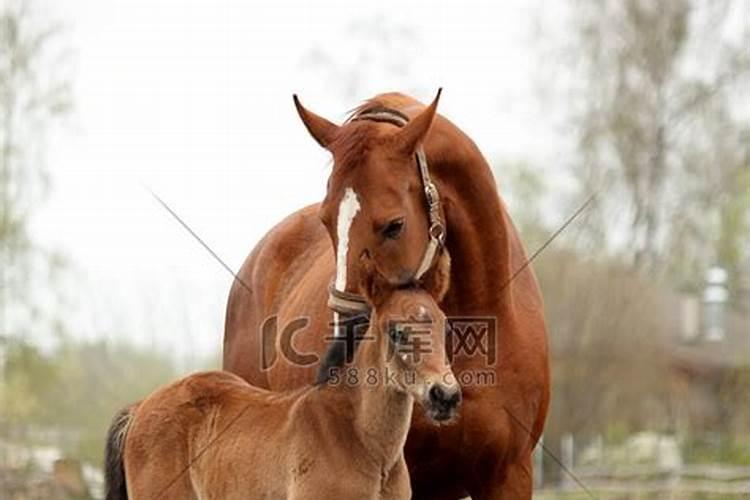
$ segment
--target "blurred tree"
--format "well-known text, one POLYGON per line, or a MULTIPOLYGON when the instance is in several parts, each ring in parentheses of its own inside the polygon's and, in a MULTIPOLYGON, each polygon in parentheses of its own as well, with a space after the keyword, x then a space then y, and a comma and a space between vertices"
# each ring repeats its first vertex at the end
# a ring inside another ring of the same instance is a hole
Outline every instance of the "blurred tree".
POLYGON ((8 1, 0 6, 0 270, 0 343, 18 331, 19 326, 39 316, 38 304, 33 301, 30 294, 30 275, 41 267, 49 271, 59 264, 60 259, 33 244, 28 233, 30 217, 47 192, 48 181, 43 159, 45 131, 52 121, 68 113, 72 103, 70 82, 62 75, 66 54, 60 54, 53 42, 60 31, 58 27, 38 28, 29 3, 25 1, 8 1))
POLYGON ((501 194, 508 206, 508 209, 513 221, 520 233, 526 248, 530 254, 545 243, 553 231, 547 224, 543 216, 543 209, 545 198, 549 198, 548 182, 544 174, 525 162, 507 162, 499 160, 495 163, 499 166, 494 168, 495 178, 503 180, 498 182, 501 194))
POLYGON ((44 408, 45 402, 40 393, 40 383, 52 381, 53 369, 38 351, 20 340, 42 324, 49 333, 60 332, 60 322, 45 309, 55 288, 50 283, 62 263, 59 257, 35 244, 30 238, 29 229, 32 214, 47 193, 48 181, 43 159, 45 132, 51 123, 68 112, 71 106, 71 89, 68 79, 62 76, 65 61, 54 42, 59 32, 57 27, 39 28, 29 2, 9 0, 0 4, 0 437, 7 438, 10 432, 20 430, 23 435, 30 419, 44 408), (35 278, 41 283, 32 285, 35 278))
MULTIPOLYGON (((584 258, 573 251, 551 246, 533 263, 544 295, 546 321, 549 328, 553 387, 548 424, 545 430, 545 443, 557 456, 561 456, 560 444, 563 434, 572 433, 580 446, 598 435, 626 434, 637 429, 671 431, 669 385, 670 361, 668 341, 672 331, 672 318, 659 313, 666 309, 664 291, 648 280, 632 273, 627 265, 610 258, 584 258)), ((545 475, 548 479, 560 477, 558 467, 549 460, 545 475)))
POLYGON ((58 377, 44 414, 48 424, 56 427, 75 438, 61 444, 64 450, 71 456, 96 464, 100 462, 103 451, 103 437, 114 413, 125 405, 142 399, 158 386, 176 378, 177 374, 172 357, 168 353, 146 348, 139 348, 126 344, 108 344, 104 341, 86 342, 69 341, 62 344, 55 354, 55 362, 59 371, 58 377))
POLYGON ((98 464, 102 458, 104 437, 111 418, 118 409, 147 395, 157 386, 175 378, 176 371, 170 354, 123 344, 109 344, 104 341, 82 342, 65 337, 52 352, 46 353, 28 342, 16 339, 10 343, 4 372, 5 383, 0 385, 0 405, 3 409, 4 417, 1 422, 3 434, 32 445, 35 441, 57 446, 69 456, 98 464))
POLYGON ((40 353, 38 349, 25 342, 19 341, 10 341, 6 353, 6 361, 2 378, 3 382, 0 386, 0 404, 3 408, 3 417, 0 422, 4 427, 3 435, 7 434, 12 429, 17 430, 19 426, 34 421, 43 409, 43 402, 56 378, 56 368, 52 362, 40 353))
POLYGON ((574 170, 585 192, 600 190, 598 223, 590 225, 590 235, 628 257, 634 268, 649 271, 664 270, 683 284, 698 286, 707 265, 720 260, 736 273, 748 245, 741 239, 747 228, 748 152, 750 148, 747 110, 740 107, 748 101, 747 82, 750 67, 748 19, 738 15, 737 1, 673 0, 658 2, 643 0, 575 0, 571 17, 576 32, 574 52, 579 58, 580 86, 575 89, 574 119, 579 131, 578 146, 582 161, 574 170))

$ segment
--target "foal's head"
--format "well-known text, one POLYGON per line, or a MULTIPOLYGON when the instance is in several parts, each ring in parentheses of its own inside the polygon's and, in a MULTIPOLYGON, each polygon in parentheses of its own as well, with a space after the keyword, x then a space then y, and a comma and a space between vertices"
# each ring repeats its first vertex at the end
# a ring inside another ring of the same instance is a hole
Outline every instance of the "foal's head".
POLYGON ((363 280, 364 291, 374 308, 368 333, 372 342, 363 342, 359 349, 373 349, 385 356, 384 366, 387 376, 382 379, 384 383, 394 385, 396 390, 411 394, 424 408, 427 415, 435 422, 445 422, 456 416, 461 399, 461 389, 452 371, 446 354, 445 339, 446 318, 429 291, 416 287, 392 288, 375 273, 363 280))
MULTIPOLYGON (((339 126, 305 109, 295 97, 295 104, 305 126, 316 141, 332 153, 334 165, 328 184, 326 196, 320 207, 320 217, 330 235, 336 251, 337 270, 335 284, 336 289, 356 293, 360 280, 359 258, 366 253, 372 258, 379 273, 393 285, 404 285, 414 281, 429 240, 429 224, 424 190, 414 154, 429 131, 435 117, 439 96, 434 101, 402 127, 374 119, 358 120, 362 113, 377 111, 378 107, 366 104, 351 119, 339 126)), ((391 116, 401 114, 390 110, 391 116)))

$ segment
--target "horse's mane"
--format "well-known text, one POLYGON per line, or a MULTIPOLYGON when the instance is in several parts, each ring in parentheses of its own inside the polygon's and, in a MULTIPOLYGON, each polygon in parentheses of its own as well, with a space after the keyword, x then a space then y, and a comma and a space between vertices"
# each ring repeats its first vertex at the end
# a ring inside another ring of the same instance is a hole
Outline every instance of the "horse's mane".
POLYGON ((351 110, 347 115, 346 123, 350 122, 358 116, 366 113, 370 113, 380 111, 394 111, 403 117, 409 119, 405 112, 409 108, 423 108, 426 106, 419 101, 407 95, 395 92, 379 94, 366 100, 351 110))
POLYGON ((403 111, 408 108, 424 108, 423 104, 412 98, 400 93, 387 93, 378 95, 365 101, 348 112, 345 121, 332 145, 336 152, 337 163, 345 168, 352 168, 361 163, 373 145, 377 143, 379 133, 370 120, 360 122, 356 119, 365 114, 381 112, 388 112, 396 115, 408 121, 410 117, 403 111))

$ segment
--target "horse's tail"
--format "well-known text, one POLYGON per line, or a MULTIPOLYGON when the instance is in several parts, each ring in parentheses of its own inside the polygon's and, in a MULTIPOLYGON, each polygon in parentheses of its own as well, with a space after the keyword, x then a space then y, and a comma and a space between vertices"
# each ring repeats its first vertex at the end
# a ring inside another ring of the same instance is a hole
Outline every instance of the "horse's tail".
POLYGON ((127 500, 128 496, 127 493, 125 473, 123 458, 124 445, 127 432, 132 419, 132 412, 137 405, 131 405, 120 410, 114 417, 107 433, 105 452, 104 474, 105 478, 105 500, 127 500))

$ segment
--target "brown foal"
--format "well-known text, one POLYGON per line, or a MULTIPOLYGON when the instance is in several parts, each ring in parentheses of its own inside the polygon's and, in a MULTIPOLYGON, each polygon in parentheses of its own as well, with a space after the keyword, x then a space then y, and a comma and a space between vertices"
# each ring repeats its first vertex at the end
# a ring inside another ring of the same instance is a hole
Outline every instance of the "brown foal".
POLYGON ((372 278, 364 287, 375 312, 367 332, 359 332, 357 349, 349 366, 322 365, 318 384, 293 391, 275 393, 253 387, 236 375, 217 371, 194 374, 157 390, 141 402, 122 411, 113 422, 107 441, 107 500, 138 499, 343 498, 370 499, 379 498, 408 499, 412 493, 403 448, 410 425, 414 400, 420 403, 434 423, 450 422, 456 415, 462 394, 447 361, 444 343, 445 317, 429 293, 417 288, 392 289, 372 278))

